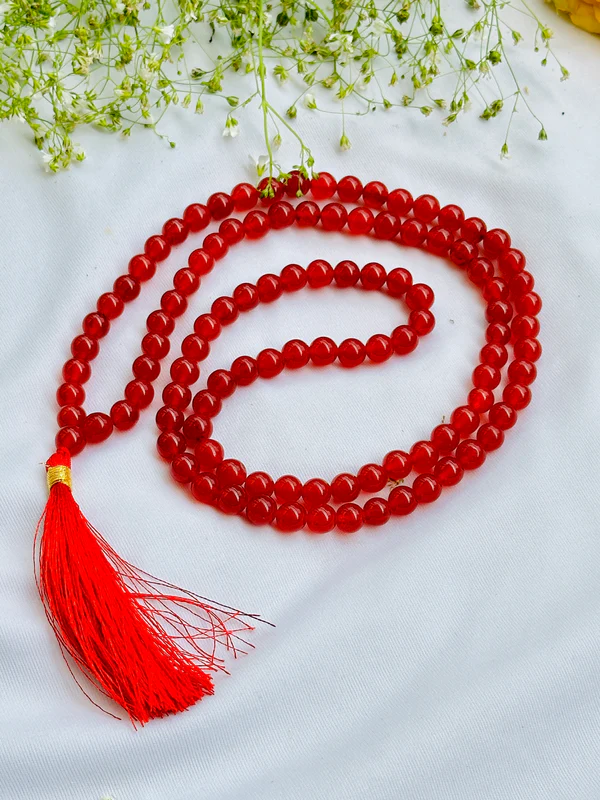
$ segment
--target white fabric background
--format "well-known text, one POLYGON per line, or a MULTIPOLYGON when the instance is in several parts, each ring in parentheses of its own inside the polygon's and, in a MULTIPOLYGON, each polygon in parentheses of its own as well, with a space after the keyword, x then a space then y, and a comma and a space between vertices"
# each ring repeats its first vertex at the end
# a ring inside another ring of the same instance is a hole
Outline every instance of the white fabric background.
MULTIPOLYGON (((504 121, 486 125, 473 116, 448 132, 435 122, 410 113, 379 114, 348 124, 354 150, 340 155, 335 146, 337 120, 305 113, 302 123, 308 139, 318 143, 318 166, 434 194, 508 230, 526 253, 543 301, 543 351, 533 401, 500 451, 442 500, 408 518, 349 537, 280 536, 198 506, 172 482, 155 452, 154 404, 134 431, 87 450, 74 462, 75 493, 85 512, 121 554, 151 572, 210 597, 262 614, 278 626, 257 631, 255 652, 233 664, 231 676, 218 679, 217 693, 188 712, 137 730, 94 709, 70 678, 37 597, 31 570, 31 537, 45 498, 43 461, 53 448, 57 377, 80 321, 153 231, 188 204, 248 177, 247 153, 261 153, 259 117, 245 117, 239 140, 223 140, 215 123, 176 111, 170 121, 174 152, 148 133, 127 143, 87 132, 87 164, 55 178, 41 172, 38 156, 17 125, 1 129, 0 294, 2 481, 0 676, 0 798, 7 800, 176 800, 510 800, 596 800, 600 795, 600 669, 598 497, 600 251, 598 210, 600 97, 598 41, 556 20, 559 49, 573 75, 567 84, 516 52, 515 59, 550 134, 548 143, 538 143, 525 115, 516 117, 511 161, 497 159, 504 121)), ((437 259, 393 245, 289 231, 236 249, 205 281, 177 332, 187 332, 194 317, 242 280, 319 256, 406 265, 435 288, 437 327, 414 355, 372 370, 302 372, 237 393, 217 420, 214 434, 251 469, 330 477, 420 438, 463 400, 483 336, 482 303, 456 270, 437 259)), ((212 352, 210 366, 226 366, 234 356, 294 337, 364 335, 392 329, 403 312, 385 298, 331 292, 303 293, 257 311, 227 331, 212 352)), ((88 408, 107 410, 123 389, 150 311, 195 242, 191 240, 164 265, 159 276, 114 326, 88 384, 88 408)))

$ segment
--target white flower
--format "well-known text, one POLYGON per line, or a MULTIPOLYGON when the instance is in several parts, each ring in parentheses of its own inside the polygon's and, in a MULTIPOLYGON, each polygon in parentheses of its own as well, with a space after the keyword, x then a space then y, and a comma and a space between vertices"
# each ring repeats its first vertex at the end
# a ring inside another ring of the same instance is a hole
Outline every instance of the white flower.
POLYGON ((337 33, 332 35, 328 39, 328 43, 331 45, 330 48, 332 52, 336 52, 342 50, 351 55, 354 51, 352 34, 344 33, 337 33))
POLYGON ((349 139, 346 135, 347 134, 343 134, 340 140, 340 147, 343 151, 347 151, 351 149, 351 143, 349 139))
POLYGON ((62 100, 63 106, 73 105, 73 95, 68 91, 63 91, 62 96, 62 100))
POLYGON ((307 93, 304 97, 304 105, 308 108, 312 109, 316 109, 317 107, 316 100, 313 94, 307 93))
POLYGON ((281 146, 282 142, 282 138, 280 134, 276 134, 273 139, 272 142, 272 147, 274 150, 278 150, 281 146))
POLYGON ((232 118, 228 118, 222 133, 223 137, 229 137, 233 138, 238 136, 239 132, 238 128, 239 128, 237 120, 232 118))
POLYGON ((49 172, 51 171, 50 164, 53 160, 53 155, 46 151, 42 151, 42 159, 46 171, 49 172))
POLYGON ((10 11, 12 7, 12 3, 0 3, 0 17, 4 16, 6 14, 10 11))
POLYGON ((174 25, 170 24, 163 27, 159 29, 160 36, 165 44, 169 44, 173 38, 174 32, 174 25))
POLYGON ((115 6, 115 10, 120 14, 124 14, 125 10, 125 3, 121 2, 117 2, 115 6))
POLYGON ((152 73, 148 68, 144 66, 139 71, 139 75, 143 80, 147 82, 151 81, 152 77, 152 73))
POLYGON ((47 23, 48 27, 52 30, 55 28, 56 24, 56 18, 57 17, 53 16, 49 18, 48 17, 47 23))
POLYGON ((379 37, 386 33, 387 28, 386 24, 380 19, 375 19, 371 24, 364 32, 368 35, 370 34, 379 37))

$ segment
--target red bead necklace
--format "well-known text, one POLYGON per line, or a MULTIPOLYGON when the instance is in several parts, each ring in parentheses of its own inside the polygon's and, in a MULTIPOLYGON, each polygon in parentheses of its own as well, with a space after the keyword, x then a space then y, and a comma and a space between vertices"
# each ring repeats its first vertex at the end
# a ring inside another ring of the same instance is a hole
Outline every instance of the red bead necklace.
MULTIPOLYGON (((303 483, 291 474, 274 479, 265 472, 248 473, 240 460, 225 457, 222 445, 212 437, 213 422, 226 398, 258 379, 272 379, 288 370, 337 364, 346 369, 410 354, 434 327, 434 293, 426 284, 414 284, 410 273, 401 267, 387 271, 375 261, 360 268, 348 259, 334 266, 320 259, 305 267, 290 263, 277 274, 264 274, 255 284, 243 283, 213 302, 209 313, 200 314, 170 368, 171 381, 162 392, 163 406, 156 415, 159 455, 170 463, 173 479, 188 486, 194 498, 227 514, 239 514, 255 525, 272 525, 286 534, 306 527, 311 533, 354 532, 364 525, 378 526, 437 499, 445 488, 459 483, 465 472, 482 466, 488 453, 501 447, 506 430, 514 427, 518 412, 529 404, 541 346, 538 340, 540 301, 522 251, 512 248, 509 234, 500 229, 488 230, 481 218, 466 218, 458 205, 441 206, 435 197, 426 194, 415 199, 404 189, 389 190, 378 180, 364 185, 352 175, 338 181, 325 172, 310 181, 293 172, 286 185, 273 181, 274 197, 263 197, 258 189, 244 182, 228 193, 214 193, 205 204, 188 205, 181 218, 168 219, 159 235, 149 237, 142 253, 131 258, 127 273, 117 278, 111 292, 100 295, 96 310, 83 319, 83 332, 71 342, 72 358, 63 365, 63 383, 58 390, 58 453, 49 463, 50 469, 69 467, 69 455, 76 455, 88 444, 103 442, 115 430, 130 430, 154 397, 153 384, 170 349, 169 338, 201 280, 234 245, 295 224, 301 228, 315 227, 399 242, 448 259, 480 290, 486 303, 487 335, 466 401, 452 412, 449 423, 435 426, 428 441, 417 441, 408 451, 392 450, 377 463, 365 464, 353 474, 342 473, 329 482, 318 477, 303 483), (199 364, 208 356, 211 342, 240 315, 291 292, 330 286, 382 292, 403 302, 409 311, 408 321, 387 334, 372 335, 366 343, 350 337, 338 344, 324 335, 309 344, 294 338, 280 349, 266 348, 255 357, 239 356, 228 369, 217 369, 207 376, 205 387, 192 396, 191 386, 200 378, 199 364), (101 339, 109 333, 111 322, 140 294, 141 284, 151 279, 173 248, 214 221, 221 223, 188 257, 188 265, 174 275, 173 288, 162 296, 161 307, 149 315, 140 354, 133 363, 133 378, 108 414, 84 412, 85 388, 101 339), (356 502, 361 494, 379 494, 391 483, 390 494, 356 502), (501 390, 509 344, 514 352, 501 390), (309 193, 313 197, 293 205, 290 200, 309 193), (403 482, 413 472, 412 486, 403 482)), ((131 717, 145 722, 144 717, 128 709, 131 717)))

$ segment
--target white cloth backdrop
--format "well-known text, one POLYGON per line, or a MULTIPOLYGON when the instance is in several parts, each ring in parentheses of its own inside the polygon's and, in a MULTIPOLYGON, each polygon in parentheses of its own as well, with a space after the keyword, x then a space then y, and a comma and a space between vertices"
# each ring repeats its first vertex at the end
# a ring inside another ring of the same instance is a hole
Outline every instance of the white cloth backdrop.
MULTIPOLYGON (((223 139, 215 122, 176 111, 169 125, 179 147, 172 151, 150 134, 138 134, 130 143, 86 132, 87 164, 55 177, 45 174, 20 125, 1 129, 0 292, 2 483, 0 674, 0 796, 4 800, 219 800, 596 800, 600 795, 600 544, 598 533, 600 282, 599 216, 600 42, 556 19, 559 49, 573 76, 566 84, 516 51, 515 57, 551 138, 543 145, 523 113, 516 118, 511 161, 497 158, 505 119, 485 125, 474 114, 450 131, 416 113, 391 113, 348 122, 354 149, 341 155, 335 147, 337 119, 305 113, 302 124, 323 168, 435 194, 508 231, 526 253, 544 302, 541 359, 533 401, 500 451, 440 501, 408 518, 349 537, 276 534, 221 515, 195 503, 173 483, 154 450, 156 401, 134 430, 88 450, 74 462, 75 493, 85 512, 121 554, 153 573, 205 595, 262 614, 278 626, 257 631, 255 651, 233 664, 231 677, 218 678, 216 694, 187 712, 137 730, 102 713, 85 699, 66 669, 37 597, 31 570, 31 537, 46 495, 43 462, 53 447, 56 389, 61 366, 80 321, 161 222, 194 201, 249 177, 247 155, 261 153, 259 118, 246 115, 239 140, 223 139)), ((251 469, 331 477, 427 435, 465 396, 484 331, 482 303, 458 272, 436 258, 394 246, 312 232, 288 232, 237 248, 205 281, 177 331, 188 331, 194 316, 241 281, 319 256, 406 265, 436 290, 437 328, 411 357, 391 361, 377 370, 302 372, 237 393, 216 422, 215 435, 251 469)), ((393 328, 404 313, 385 297, 328 291, 294 296, 258 310, 226 332, 210 354, 211 368, 297 335, 365 336, 393 328)), ((123 389, 150 311, 189 251, 179 249, 113 330, 96 362, 88 391, 88 409, 107 409, 123 389)), ((294 161, 294 144, 281 157, 294 161)))

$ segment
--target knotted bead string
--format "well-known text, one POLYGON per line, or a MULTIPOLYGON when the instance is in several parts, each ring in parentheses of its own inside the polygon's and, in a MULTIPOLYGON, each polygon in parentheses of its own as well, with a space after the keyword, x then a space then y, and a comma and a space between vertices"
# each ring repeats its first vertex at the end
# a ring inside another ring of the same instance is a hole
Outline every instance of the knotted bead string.
POLYGON ((290 474, 275 480, 262 471, 249 474, 239 460, 227 457, 212 435, 212 418, 219 413, 224 399, 258 378, 270 379, 288 369, 337 363, 346 368, 408 354, 435 325, 432 290, 424 284, 414 284, 409 271, 399 268, 388 272, 374 261, 361 268, 347 259, 334 267, 320 259, 304 267, 289 263, 279 275, 265 274, 255 284, 243 283, 228 297, 216 298, 209 313, 199 315, 170 368, 171 382, 163 389, 163 407, 157 412, 158 451, 170 464, 174 479, 190 487, 193 497, 226 513, 243 515, 252 524, 272 524, 286 533, 305 527, 320 534, 335 528, 347 533, 413 512, 418 505, 436 501, 444 488, 459 483, 465 471, 481 467, 488 453, 501 447, 505 430, 514 427, 518 412, 529 404, 541 347, 538 339, 540 302, 522 252, 511 247, 510 235, 500 229, 488 230, 482 219, 468 218, 456 204, 442 207, 434 196, 423 195, 415 200, 405 189, 389 190, 377 180, 364 185, 352 175, 337 182, 326 172, 309 182, 294 172, 285 185, 274 181, 274 198, 264 198, 252 184, 238 184, 230 194, 214 193, 205 204, 188 205, 181 219, 168 219, 161 234, 148 238, 143 253, 132 257, 126 274, 116 279, 112 291, 99 296, 97 310, 84 317, 83 332, 71 342, 72 358, 63 365, 63 383, 57 391, 59 410, 56 443, 76 455, 88 444, 102 442, 115 430, 131 429, 154 396, 153 384, 170 349, 169 337, 203 278, 234 244, 294 225, 397 241, 450 259, 481 292, 486 303, 486 343, 482 348, 466 403, 453 411, 449 423, 435 426, 428 441, 417 441, 408 451, 392 450, 377 464, 365 464, 355 474, 343 473, 329 482, 317 477, 304 483, 290 474), (208 356, 211 342, 242 313, 306 286, 315 289, 330 285, 381 291, 404 301, 410 310, 408 322, 395 328, 391 335, 375 334, 365 344, 352 337, 338 344, 324 336, 309 344, 297 339, 287 342, 280 351, 268 347, 255 358, 240 356, 228 370, 216 369, 193 399, 190 387, 200 379, 199 363, 208 356), (210 233, 174 277, 173 288, 161 297, 161 307, 149 315, 141 353, 133 363, 133 378, 109 414, 84 412, 84 384, 91 376, 91 364, 111 323, 140 292, 141 284, 154 276, 158 264, 191 233, 205 229, 212 220, 220 221, 218 232, 210 233), (388 483, 394 484, 387 498, 373 497, 361 506, 353 502, 362 493, 380 493, 388 483), (499 400, 494 391, 500 391, 510 343, 513 353, 499 400), (286 200, 310 193, 313 197, 294 206, 286 200), (313 200, 329 200, 337 193, 338 200, 321 206, 313 200), (402 483, 414 471, 412 487, 402 483), (233 212, 246 213, 242 220, 230 216, 233 212))

